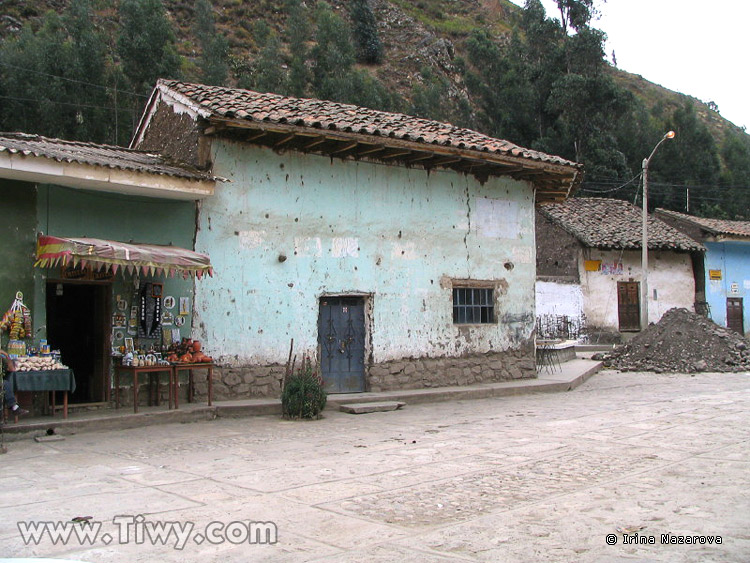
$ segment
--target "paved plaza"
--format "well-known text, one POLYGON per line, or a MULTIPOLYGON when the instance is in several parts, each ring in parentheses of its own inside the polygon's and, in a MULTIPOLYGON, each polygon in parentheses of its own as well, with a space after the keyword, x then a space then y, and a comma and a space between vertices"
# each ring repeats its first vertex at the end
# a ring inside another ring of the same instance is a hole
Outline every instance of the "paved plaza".
POLYGON ((695 376, 604 371, 571 392, 416 405, 392 412, 356 415, 327 411, 324 419, 310 422, 286 421, 276 417, 251 417, 78 434, 57 442, 16 441, 8 444, 9 453, 0 456, 0 557, 50 557, 95 562, 210 561, 750 561, 750 374, 700 374, 695 376), (52 544, 50 527, 38 527, 43 522, 52 522, 69 541, 52 544), (40 534, 25 546, 20 528, 40 534), (70 522, 76 517, 93 517, 87 524, 70 522), (78 539, 85 528, 97 536, 78 539))

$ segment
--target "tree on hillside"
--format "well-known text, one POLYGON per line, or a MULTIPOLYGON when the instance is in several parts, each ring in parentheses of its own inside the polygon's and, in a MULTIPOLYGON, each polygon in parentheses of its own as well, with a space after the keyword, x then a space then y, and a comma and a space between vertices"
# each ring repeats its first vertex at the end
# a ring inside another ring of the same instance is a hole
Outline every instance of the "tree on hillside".
POLYGON ((649 168, 650 178, 654 183, 653 196, 649 200, 655 206, 678 210, 685 210, 685 188, 697 187, 703 199, 712 198, 719 180, 720 165, 717 147, 707 127, 699 121, 691 102, 686 101, 684 105, 676 109, 666 121, 657 137, 651 140, 650 147, 655 144, 664 131, 673 130, 677 133, 675 138, 660 148, 659 158, 652 161, 649 168))
POLYGON ((136 93, 145 94, 150 92, 158 78, 178 78, 180 74, 180 58, 176 50, 174 32, 161 0, 122 0, 119 7, 120 31, 117 41, 117 50, 124 73, 136 93))
MULTIPOLYGON (((475 96, 480 105, 479 126, 486 133, 497 137, 509 139, 524 146, 531 146, 540 133, 540 125, 536 118, 538 107, 528 71, 522 60, 501 50, 486 31, 475 31, 467 42, 469 62, 481 72, 466 71, 466 82, 469 89, 475 96)), ((518 36, 513 36, 508 53, 520 52, 521 45, 518 36)))
POLYGON ((733 131, 729 131, 726 136, 721 148, 721 153, 724 163, 724 168, 721 174, 720 187, 717 194, 732 218, 750 220, 750 137, 746 134, 733 131))
POLYGON ((316 43, 312 50, 312 57, 314 62, 313 75, 313 84, 316 96, 324 99, 339 100, 346 98, 349 89, 348 78, 355 62, 355 52, 350 38, 348 24, 331 9, 330 5, 325 2, 320 2, 317 7, 315 16, 316 24, 316 43))
POLYGON ((202 83, 213 85, 225 85, 228 77, 228 70, 229 44, 225 36, 218 32, 216 28, 212 4, 207 0, 197 0, 195 4, 195 34, 201 46, 201 56, 199 60, 199 65, 202 83))
POLYGON ((287 20, 285 34, 289 46, 290 58, 288 80, 288 90, 291 95, 301 97, 305 95, 311 78, 307 63, 308 50, 306 44, 310 36, 310 28, 306 11, 300 0, 286 0, 285 7, 287 14, 287 20))
POLYGON ((448 86, 447 81, 436 74, 428 67, 421 69, 420 74, 422 78, 422 82, 417 84, 412 88, 411 105, 409 113, 416 116, 441 121, 447 121, 449 118, 448 95, 448 86))
POLYGON ((594 6, 594 0, 556 0, 557 5, 560 12, 563 29, 566 34, 569 28, 573 30, 578 31, 588 26, 594 16, 596 16, 597 12, 594 6))
POLYGON ((253 32, 256 43, 261 47, 261 52, 252 66, 251 72, 240 77, 239 87, 248 88, 261 92, 270 92, 282 94, 286 94, 287 77, 282 67, 283 61, 281 50, 281 44, 277 36, 264 21, 257 21, 254 26, 253 32))
POLYGON ((382 62, 383 52, 382 44, 379 37, 376 20, 369 3, 369 0, 351 0, 350 5, 350 11, 352 20, 354 24, 353 35, 357 48, 357 60, 362 63, 371 64, 376 64, 382 62))
POLYGON ((129 101, 125 92, 118 101, 113 95, 111 66, 108 62, 106 40, 94 25, 90 2, 86 0, 73 0, 62 16, 52 12, 47 13, 39 30, 35 32, 28 23, 17 37, 7 39, 0 46, 0 95, 4 96, 0 109, 3 130, 18 130, 56 137, 101 142, 117 142, 118 102, 129 101))

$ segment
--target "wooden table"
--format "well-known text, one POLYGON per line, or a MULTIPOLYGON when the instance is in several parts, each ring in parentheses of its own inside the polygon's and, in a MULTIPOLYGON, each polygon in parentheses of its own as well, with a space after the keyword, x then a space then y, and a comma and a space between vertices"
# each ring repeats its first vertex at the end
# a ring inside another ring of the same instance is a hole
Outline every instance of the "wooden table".
POLYGON ((172 383, 173 379, 173 370, 171 365, 141 366, 132 366, 116 365, 114 369, 115 379, 115 408, 119 408, 120 404, 119 398, 120 388, 120 373, 128 373, 132 375, 133 385, 133 397, 134 413, 138 413, 138 398, 139 382, 138 377, 140 373, 156 374, 157 378, 156 387, 156 403, 158 404, 159 389, 158 374, 164 372, 168 373, 169 379, 169 408, 172 409, 172 399, 174 395, 173 387, 172 383))
MULTIPOLYGON (((179 374, 182 371, 188 371, 189 375, 188 382, 188 402, 192 403, 194 395, 194 381, 193 370, 198 370, 203 369, 208 370, 206 374, 208 390, 208 406, 212 406, 212 380, 214 365, 213 363, 182 363, 180 364, 173 364, 173 382, 170 387, 174 394, 173 399, 175 410, 178 406, 179 374)), ((172 403, 172 397, 169 402, 172 403)))
POLYGON ((46 370, 19 372, 11 372, 6 375, 10 381, 14 391, 43 391, 51 393, 52 416, 54 416, 55 408, 55 391, 63 391, 63 418, 67 419, 68 415, 68 393, 76 390, 76 384, 74 374, 71 369, 60 369, 58 370, 46 370))

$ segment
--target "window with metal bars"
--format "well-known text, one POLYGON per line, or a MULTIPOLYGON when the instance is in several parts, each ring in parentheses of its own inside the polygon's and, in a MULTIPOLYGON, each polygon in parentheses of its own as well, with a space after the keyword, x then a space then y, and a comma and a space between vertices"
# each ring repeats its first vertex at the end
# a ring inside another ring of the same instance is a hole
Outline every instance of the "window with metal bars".
POLYGON ((491 288, 481 288, 453 287, 453 320, 454 324, 487 324, 495 322, 494 315, 494 290, 491 288))

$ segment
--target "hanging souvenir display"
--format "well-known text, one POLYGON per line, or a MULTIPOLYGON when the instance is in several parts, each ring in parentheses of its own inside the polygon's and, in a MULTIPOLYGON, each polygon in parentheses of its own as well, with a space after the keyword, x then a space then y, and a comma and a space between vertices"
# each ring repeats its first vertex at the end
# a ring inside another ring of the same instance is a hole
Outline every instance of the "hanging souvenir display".
POLYGON ((10 332, 10 340, 17 340, 25 338, 30 338, 32 335, 32 330, 31 311, 23 304, 23 295, 19 290, 13 303, 9 309, 3 316, 0 322, 0 330, 10 332))
POLYGON ((161 319, 162 315, 161 310, 162 301, 160 291, 158 296, 153 296, 153 285, 150 281, 142 285, 139 296, 140 301, 138 331, 138 336, 145 338, 161 338, 161 319))

